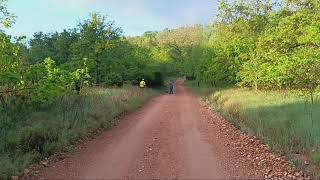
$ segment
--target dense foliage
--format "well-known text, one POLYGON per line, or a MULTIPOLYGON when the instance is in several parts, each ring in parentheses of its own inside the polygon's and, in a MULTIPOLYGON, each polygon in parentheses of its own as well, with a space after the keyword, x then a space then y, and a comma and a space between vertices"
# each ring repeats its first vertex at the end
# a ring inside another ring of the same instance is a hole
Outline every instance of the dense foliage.
POLYGON ((127 81, 138 81, 143 78, 147 80, 148 84, 154 86, 162 86, 162 79, 159 68, 160 64, 153 59, 150 51, 146 48, 132 43, 123 36, 121 28, 115 26, 115 22, 107 20, 107 17, 93 12, 90 19, 85 20, 79 24, 77 28, 66 30, 60 33, 59 32, 47 34, 40 32, 36 33, 30 41, 30 46, 27 50, 26 57, 28 64, 34 64, 41 63, 45 58, 50 57, 55 60, 57 65, 62 69, 68 71, 75 71, 85 65, 91 78, 91 83, 97 85, 120 86, 127 81))
POLYGON ((204 27, 198 26, 186 28, 179 28, 175 30, 159 32, 155 35, 157 44, 161 48, 165 55, 175 63, 175 72, 185 75, 192 79, 196 79, 200 82, 213 85, 237 85, 256 88, 257 89, 280 89, 289 88, 302 89, 314 91, 318 86, 320 82, 319 70, 320 68, 319 55, 320 2, 314 0, 294 1, 285 1, 274 3, 268 0, 263 0, 241 1, 236 0, 232 1, 221 1, 219 8, 219 12, 213 24, 204 27))
MULTIPOLYGON (((0 53, 0 100, 1 109, 8 113, 8 108, 22 106, 35 107, 45 103, 53 101, 56 97, 75 90, 80 92, 83 86, 87 85, 106 86, 122 86, 124 82, 137 82, 144 78, 147 82, 149 86, 161 86, 163 81, 163 74, 161 70, 161 63, 155 60, 149 48, 132 43, 123 36, 121 28, 116 27, 113 21, 108 21, 106 17, 96 13, 93 13, 90 18, 80 23, 77 28, 60 32, 46 34, 42 32, 35 33, 27 46, 23 37, 17 38, 13 41, 11 37, 0 31, 1 48, 0 53)), ((9 22, 9 16, 1 15, 9 22)), ((13 109, 13 113, 18 109, 13 109)))
POLYGON ((66 87, 72 87, 74 82, 82 87, 85 81, 89 84, 113 86, 120 86, 125 82, 137 82, 144 77, 150 86, 160 86, 164 76, 184 75, 189 79, 196 79, 201 83, 211 84, 212 86, 223 85, 237 85, 251 87, 258 89, 284 89, 291 88, 308 90, 313 93, 320 83, 319 40, 319 3, 314 0, 273 2, 268 0, 236 1, 221 1, 216 19, 211 25, 203 26, 184 27, 172 30, 166 29, 160 32, 147 32, 141 36, 135 37, 123 37, 121 28, 115 26, 114 21, 109 21, 107 17, 96 13, 92 14, 90 18, 80 22, 77 28, 46 34, 42 32, 35 33, 27 47, 18 41, 14 44, 7 35, 2 34, 3 42, 6 47, 2 55, 6 55, 12 60, 4 62, 11 64, 16 61, 16 65, 6 69, 7 78, 15 78, 9 80, 1 79, 6 86, 6 90, 15 89, 34 89, 34 84, 39 84, 43 72, 45 67, 44 63, 45 58, 51 58, 60 74, 74 74, 78 73, 78 77, 70 76, 64 79, 66 87), (11 81, 10 87, 3 81, 11 81), (9 71, 14 74, 8 75, 9 71))

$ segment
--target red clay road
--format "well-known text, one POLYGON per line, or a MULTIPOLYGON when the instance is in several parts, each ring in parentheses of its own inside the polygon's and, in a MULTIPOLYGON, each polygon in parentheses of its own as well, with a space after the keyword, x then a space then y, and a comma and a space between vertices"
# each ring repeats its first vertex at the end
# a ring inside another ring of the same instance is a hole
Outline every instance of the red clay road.
POLYGON ((41 176, 45 179, 235 179, 259 179, 264 177, 263 173, 257 170, 253 163, 240 155, 236 148, 226 145, 226 142, 230 142, 221 129, 217 128, 215 124, 220 122, 219 117, 200 105, 198 99, 194 96, 178 83, 176 86, 176 91, 174 95, 163 95, 153 99, 138 111, 123 118, 119 124, 110 131, 104 133, 95 139, 86 143, 85 147, 78 152, 62 161, 51 164, 41 172, 41 176))

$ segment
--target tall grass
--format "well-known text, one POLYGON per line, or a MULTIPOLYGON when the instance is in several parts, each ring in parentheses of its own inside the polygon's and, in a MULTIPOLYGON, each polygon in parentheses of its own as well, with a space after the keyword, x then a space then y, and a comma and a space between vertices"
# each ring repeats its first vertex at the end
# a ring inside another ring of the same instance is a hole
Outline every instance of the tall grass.
POLYGON ((307 154, 315 164, 320 165, 320 102, 318 98, 313 105, 308 101, 309 98, 300 93, 292 91, 291 92, 281 93, 277 91, 254 91, 246 89, 237 88, 215 89, 211 89, 211 93, 204 96, 202 88, 197 88, 191 84, 188 86, 197 93, 203 96, 208 103, 211 104, 214 109, 218 111, 234 124, 244 130, 259 137, 276 151, 279 151, 288 155, 296 153, 307 154))
MULTIPOLYGON (((0 119, 0 179, 5 179, 12 175, 21 173, 23 169, 43 158, 59 151, 67 151, 73 142, 83 136, 94 132, 98 129, 107 129, 113 126, 115 118, 119 115, 125 112, 134 110, 144 103, 148 98, 156 93, 151 90, 140 91, 141 89, 129 87, 119 89, 90 88, 84 90, 81 95, 68 94, 60 97, 52 104, 43 106, 35 111, 29 113, 19 120, 11 120, 16 118, 14 118, 1 114, 0 119)), ((17 116, 20 114, 17 111, 17 116)))

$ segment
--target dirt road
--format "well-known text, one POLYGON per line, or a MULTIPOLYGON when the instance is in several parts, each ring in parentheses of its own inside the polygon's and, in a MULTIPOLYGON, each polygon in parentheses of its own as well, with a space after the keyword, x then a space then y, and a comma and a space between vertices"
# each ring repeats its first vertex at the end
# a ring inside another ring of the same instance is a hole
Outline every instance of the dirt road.
POLYGON ((269 152, 265 146, 245 135, 200 104, 198 100, 181 85, 177 83, 175 95, 163 95, 152 100, 137 112, 124 118, 117 127, 86 143, 85 148, 64 160, 51 164, 41 172, 41 177, 48 179, 74 178, 91 179, 229 179, 234 178, 251 179, 258 179, 270 176, 271 172, 275 175, 281 165, 285 163, 287 176, 294 173, 290 166, 282 159, 269 152), (262 154, 271 158, 266 157, 262 164, 258 164, 262 158, 262 154))

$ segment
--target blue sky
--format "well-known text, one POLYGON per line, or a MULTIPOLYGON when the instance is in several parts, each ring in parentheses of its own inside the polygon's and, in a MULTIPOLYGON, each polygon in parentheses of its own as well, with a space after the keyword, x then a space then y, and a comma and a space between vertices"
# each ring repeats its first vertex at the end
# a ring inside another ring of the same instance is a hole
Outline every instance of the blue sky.
POLYGON ((8 9, 17 16, 16 22, 13 27, 6 31, 13 36, 25 35, 31 38, 33 33, 38 31, 51 32, 75 27, 81 19, 87 18, 91 12, 100 12, 104 14, 108 14, 111 20, 116 20, 116 25, 123 28, 125 35, 140 35, 146 31, 161 30, 165 28, 173 28, 195 24, 205 24, 212 21, 217 9, 217 0, 8 0, 8 9))

